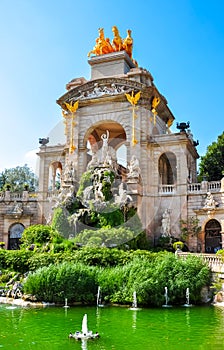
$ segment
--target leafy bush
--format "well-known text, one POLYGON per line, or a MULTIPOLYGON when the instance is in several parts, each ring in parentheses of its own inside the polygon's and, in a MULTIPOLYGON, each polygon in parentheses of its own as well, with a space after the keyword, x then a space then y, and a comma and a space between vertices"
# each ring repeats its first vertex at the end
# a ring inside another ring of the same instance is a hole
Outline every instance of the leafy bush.
POLYGON ((69 302, 93 303, 97 292, 97 285, 95 281, 95 269, 92 267, 86 266, 82 264, 62 263, 63 264, 53 265, 39 269, 32 274, 29 274, 24 285, 24 290, 25 292, 36 296, 37 300, 59 303, 63 302, 67 298, 69 302))
POLYGON ((74 234, 74 230, 70 224, 69 223, 68 219, 69 215, 68 211, 64 210, 66 209, 64 208, 59 207, 54 210, 54 213, 51 225, 52 229, 56 231, 62 236, 65 238, 70 238, 68 237, 72 234, 74 234))
POLYGON ((135 237, 135 233, 129 229, 128 229, 124 227, 115 228, 109 227, 105 227, 97 230, 83 230, 80 234, 76 236, 75 241, 75 242, 80 243, 84 245, 91 246, 99 246, 97 247, 105 246, 110 247, 117 246, 121 245, 130 241, 135 237))
POLYGON ((77 192, 77 198, 82 198, 83 196, 83 192, 85 188, 92 185, 91 176, 92 178, 92 172, 90 171, 86 171, 88 172, 84 172, 81 177, 80 182, 79 188, 77 192))
POLYGON ((40 268, 45 266, 49 266, 50 264, 54 264, 56 259, 55 260, 55 255, 48 252, 49 253, 36 253, 30 256, 28 260, 28 263, 29 271, 34 271, 40 268))
POLYGON ((1 260, 1 264, 3 268, 22 273, 29 271, 29 258, 34 254, 32 251, 18 250, 7 250, 3 257, 2 253, 0 256, 1 260))
POLYGON ((141 305, 150 306, 160 306, 165 302, 164 293, 165 287, 168 287, 170 302, 173 304, 183 304, 186 300, 186 289, 189 288, 191 300, 195 303, 200 302, 200 295, 201 289, 211 281, 211 276, 210 271, 204 262, 196 257, 190 257, 186 260, 178 259, 171 253, 158 254, 153 260, 146 257, 137 257, 123 267, 118 266, 113 269, 103 269, 98 276, 98 281, 105 300, 111 302, 131 304, 133 292, 136 291, 138 301, 141 305))
POLYGON ((125 263, 129 260, 129 253, 115 248, 114 249, 104 248, 98 248, 86 247, 81 249, 76 252, 76 261, 78 261, 92 266, 109 267, 126 264, 125 263))
POLYGON ((211 273, 207 265, 200 258, 189 255, 186 260, 176 257, 174 253, 162 252, 158 253, 140 250, 132 251, 125 251, 117 249, 85 247, 74 251, 67 250, 58 252, 38 253, 27 250, 15 251, 0 250, 1 270, 6 269, 22 273, 32 271, 27 278, 25 291, 35 295, 41 300, 52 302, 64 302, 64 298, 68 298, 70 302, 94 303, 97 291, 97 286, 101 286, 104 301, 111 303, 128 304, 132 302, 133 291, 137 293, 138 304, 148 306, 160 306, 165 302, 164 291, 167 286, 171 304, 184 304, 186 300, 186 289, 189 288, 190 294, 190 301, 195 304, 200 302, 200 293, 203 287, 211 283, 211 273))
POLYGON ((23 248, 25 245, 25 247, 29 246, 33 244, 45 244, 52 241, 54 238, 59 236, 59 233, 54 229, 49 226, 45 225, 39 225, 34 225, 30 226, 23 231, 23 234, 21 240, 23 248))

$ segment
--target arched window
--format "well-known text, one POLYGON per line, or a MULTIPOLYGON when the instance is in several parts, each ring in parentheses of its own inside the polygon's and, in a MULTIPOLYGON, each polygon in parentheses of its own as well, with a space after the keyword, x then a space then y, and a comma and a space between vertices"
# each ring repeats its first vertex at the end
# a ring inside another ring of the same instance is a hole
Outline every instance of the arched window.
POLYGON ((159 168, 160 184, 175 184, 177 175, 176 172, 176 155, 171 152, 166 152, 161 155, 159 159, 159 165, 158 163, 159 168))
POLYGON ((221 227, 220 223, 217 220, 213 219, 209 221, 208 221, 205 227, 205 252, 208 253, 215 253, 220 249, 222 249, 221 227))
POLYGON ((15 223, 10 227, 9 232, 8 249, 11 250, 15 250, 19 249, 20 245, 20 240, 22 236, 22 234, 24 230, 24 226, 20 223, 15 223))

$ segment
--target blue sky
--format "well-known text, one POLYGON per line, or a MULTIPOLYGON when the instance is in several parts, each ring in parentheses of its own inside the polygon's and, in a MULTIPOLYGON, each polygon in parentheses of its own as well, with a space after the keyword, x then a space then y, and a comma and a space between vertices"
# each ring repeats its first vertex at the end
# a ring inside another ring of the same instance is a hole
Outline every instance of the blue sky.
POLYGON ((35 163, 32 156, 39 147, 38 139, 53 134, 57 136, 57 126, 62 120, 61 111, 55 100, 65 93, 65 85, 75 77, 84 77, 90 80, 90 68, 86 54, 93 48, 99 27, 104 27, 105 36, 112 38, 111 26, 116 25, 122 37, 126 37, 126 29, 131 29, 134 42, 133 56, 138 62, 139 66, 148 69, 153 76, 155 85, 168 101, 168 105, 176 119, 171 131, 177 132, 176 122, 189 121, 195 140, 199 140, 200 144, 197 148, 200 156, 206 152, 207 146, 217 139, 224 129, 223 124, 222 102, 224 98, 224 2, 220 0, 164 0, 114 1, 37 0, 0 0, 0 113, 1 126, 0 149, 0 171, 27 163, 35 170, 35 163))

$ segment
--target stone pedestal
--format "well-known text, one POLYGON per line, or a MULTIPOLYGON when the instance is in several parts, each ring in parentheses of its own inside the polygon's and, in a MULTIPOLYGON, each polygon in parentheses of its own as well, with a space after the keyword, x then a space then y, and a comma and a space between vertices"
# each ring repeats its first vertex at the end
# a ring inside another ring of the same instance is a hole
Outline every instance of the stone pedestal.
POLYGON ((141 195, 142 189, 141 191, 141 187, 139 183, 139 178, 132 178, 128 180, 127 185, 127 192, 132 198, 134 203, 137 204, 138 202, 138 196, 141 195))
POLYGON ((92 67, 91 72, 91 80, 102 78, 108 76, 114 76, 127 74, 129 72, 131 68, 135 68, 136 66, 130 58, 125 51, 118 51, 120 52, 115 52, 107 54, 96 56, 91 58, 88 62, 92 67))

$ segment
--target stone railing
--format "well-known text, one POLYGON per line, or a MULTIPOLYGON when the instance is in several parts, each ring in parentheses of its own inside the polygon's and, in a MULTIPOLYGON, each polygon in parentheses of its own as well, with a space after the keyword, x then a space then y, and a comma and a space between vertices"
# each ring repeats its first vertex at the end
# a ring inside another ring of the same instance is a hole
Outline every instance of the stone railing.
POLYGON ((188 184, 188 192, 192 192, 197 193, 201 191, 201 183, 190 183, 192 184, 188 184))
POLYGON ((208 190, 211 192, 219 192, 221 188, 221 181, 211 181, 213 182, 208 182, 208 190))
POLYGON ((219 192, 221 189, 221 181, 212 181, 210 182, 204 181, 201 183, 192 183, 187 185, 188 191, 190 193, 204 193, 208 192, 208 191, 213 193, 215 192, 219 192))
POLYGON ((175 192, 175 185, 160 185, 159 188, 159 193, 162 194, 171 194, 175 192))
POLYGON ((206 262, 207 262, 209 267, 212 271, 212 272, 223 273, 224 275, 224 262, 221 256, 214 254, 193 253, 184 252, 178 252, 178 256, 184 259, 186 259, 189 255, 198 257, 202 259, 206 262))
POLYGON ((37 200, 37 193, 29 193, 28 191, 18 192, 2 191, 4 192, 0 192, 0 201, 3 202, 9 202, 13 201, 15 202, 20 201, 37 200))

